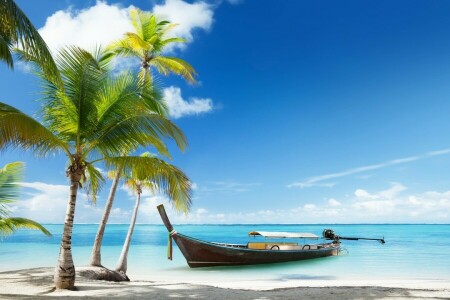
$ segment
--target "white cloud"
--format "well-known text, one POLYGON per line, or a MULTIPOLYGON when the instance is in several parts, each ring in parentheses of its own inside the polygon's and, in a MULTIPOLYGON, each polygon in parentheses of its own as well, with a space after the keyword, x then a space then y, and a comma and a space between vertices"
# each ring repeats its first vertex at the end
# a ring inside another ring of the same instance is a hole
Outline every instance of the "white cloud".
MULTIPOLYGON (((44 26, 38 30, 49 47, 54 51, 66 45, 76 45, 89 50, 100 45, 106 45, 113 41, 122 37, 125 32, 132 32, 134 31, 129 18, 129 10, 134 6, 123 7, 118 4, 109 4, 105 1, 97 1, 95 5, 81 10, 76 10, 71 7, 65 10, 60 10, 48 17, 44 26)), ((164 4, 153 6, 153 12, 161 17, 166 19, 179 25, 172 30, 172 35, 186 38, 188 42, 192 42, 194 38, 193 33, 196 29, 208 30, 212 27, 214 13, 213 7, 204 2, 198 1, 193 3, 189 3, 181 0, 167 0, 164 4)), ((184 48, 185 44, 178 43, 173 45, 179 48, 184 48)))
POLYGON ((364 166, 346 170, 341 172, 332 173, 311 177, 303 181, 292 183, 286 186, 289 188, 305 188, 317 186, 322 187, 332 187, 337 183, 333 182, 334 183, 322 182, 332 179, 339 178, 355 174, 362 173, 370 171, 384 168, 395 165, 408 163, 427 158, 434 156, 442 155, 446 155, 450 153, 450 149, 444 149, 442 150, 432 151, 419 155, 390 160, 382 163, 364 166))
MULTIPOLYGON (((160 5, 155 5, 152 12, 159 16, 163 19, 168 20, 173 23, 180 24, 171 31, 174 36, 183 37, 189 42, 193 42, 193 31, 197 29, 208 30, 210 29, 213 22, 213 15, 214 13, 212 7, 206 3, 201 1, 190 3, 180 0, 166 0, 164 4, 160 5)), ((176 44, 179 48, 183 47, 183 44, 176 44)))
MULTIPOLYGON (((15 202, 12 208, 14 212, 14 216, 18 216, 32 219, 42 223, 64 223, 65 215, 69 192, 69 185, 50 184, 39 182, 25 182, 20 184, 24 188, 20 201, 15 202)), ((88 202, 86 195, 80 190, 78 193, 75 217, 75 223, 98 223, 103 213, 103 206, 100 205, 96 206, 88 202)), ((116 207, 111 213, 111 222, 127 222, 129 218, 129 212, 116 207)))
POLYGON ((66 45, 76 45, 89 50, 101 45, 105 45, 113 41, 122 37, 125 32, 134 31, 130 22, 128 12, 130 7, 125 8, 115 4, 110 5, 102 1, 98 1, 95 5, 82 10, 75 10, 71 8, 55 12, 54 14, 47 18, 45 25, 38 30, 51 50, 56 50, 66 45))
POLYGON ((332 198, 328 200, 328 205, 331 207, 336 207, 341 205, 341 203, 337 200, 333 198, 332 198))
POLYGON ((181 88, 171 86, 163 90, 163 95, 169 109, 169 113, 171 117, 176 118, 180 118, 184 116, 195 115, 203 114, 209 112, 213 109, 213 101, 209 98, 199 98, 193 97, 188 100, 183 99, 181 93, 181 88))

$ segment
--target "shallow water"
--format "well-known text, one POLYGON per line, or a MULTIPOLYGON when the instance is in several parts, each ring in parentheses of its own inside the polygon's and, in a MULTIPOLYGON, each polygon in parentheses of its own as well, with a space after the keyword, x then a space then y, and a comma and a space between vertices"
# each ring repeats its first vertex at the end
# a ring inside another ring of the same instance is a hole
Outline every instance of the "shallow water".
MULTIPOLYGON (((245 243, 256 238, 246 236, 248 232, 253 230, 266 231, 285 231, 312 232, 320 235, 324 228, 333 228, 335 232, 344 236, 385 237, 386 241, 384 245, 374 241, 343 241, 342 246, 348 250, 348 254, 306 261, 256 266, 225 267, 190 269, 178 249, 174 246, 174 261, 166 260, 167 240, 167 230, 161 225, 136 225, 128 260, 128 272, 131 278, 153 280, 173 280, 223 281, 244 278, 251 280, 276 280, 280 281, 298 279, 420 279, 447 280, 450 276, 450 225, 181 225, 175 226, 178 232, 197 238, 209 241, 237 243, 245 243)), ((0 271, 56 265, 62 229, 62 225, 46 225, 55 237, 48 238, 35 231, 22 231, 0 242, 0 271)), ((73 253, 75 265, 88 265, 93 240, 98 225, 77 224, 74 228, 73 239, 73 253)), ((102 261, 105 266, 113 268, 121 250, 128 226, 124 225, 107 225, 102 252, 102 261)))

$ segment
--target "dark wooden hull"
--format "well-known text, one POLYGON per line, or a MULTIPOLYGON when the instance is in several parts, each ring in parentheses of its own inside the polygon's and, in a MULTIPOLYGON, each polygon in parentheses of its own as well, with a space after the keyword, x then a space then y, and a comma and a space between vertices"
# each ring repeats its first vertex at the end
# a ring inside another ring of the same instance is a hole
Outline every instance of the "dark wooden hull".
POLYGON ((304 260, 324 257, 338 255, 339 249, 339 243, 334 243, 322 244, 323 248, 318 249, 292 250, 260 250, 250 249, 243 245, 232 245, 213 243, 207 242, 189 237, 179 233, 175 233, 172 237, 178 246, 180 250, 186 259, 189 266, 193 268, 199 267, 248 265, 274 263, 286 262, 304 260))

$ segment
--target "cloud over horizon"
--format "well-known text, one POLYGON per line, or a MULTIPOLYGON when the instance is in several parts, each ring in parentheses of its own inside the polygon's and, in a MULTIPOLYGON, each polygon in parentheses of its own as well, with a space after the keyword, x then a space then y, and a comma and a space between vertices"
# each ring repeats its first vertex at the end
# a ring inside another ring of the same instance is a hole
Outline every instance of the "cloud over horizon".
MULTIPOLYGON (((324 201, 319 201, 282 209, 258 209, 248 212, 215 212, 203 207, 195 207, 189 215, 180 214, 173 209, 169 200, 165 195, 152 193, 147 191, 143 193, 139 210, 138 223, 160 224, 160 218, 155 206, 164 204, 174 224, 291 224, 370 223, 450 223, 450 191, 429 191, 413 194, 406 194, 407 187, 399 183, 391 183, 388 189, 371 192, 361 188, 356 189, 352 195, 342 199, 329 198, 324 201)), ((69 188, 67 185, 50 184, 39 182, 26 182, 21 183, 25 190, 21 200, 14 203, 12 210, 14 215, 29 218, 44 223, 53 223, 62 224, 64 220, 69 188)), ((83 193, 79 193, 77 203, 75 219, 75 223, 98 223, 103 213, 104 205, 102 200, 97 206, 90 204, 83 193)), ((133 205, 129 205, 128 209, 116 207, 111 212, 110 223, 129 223, 133 205)), ((134 201, 135 197, 129 189, 123 186, 119 190, 126 191, 130 202, 134 201)))

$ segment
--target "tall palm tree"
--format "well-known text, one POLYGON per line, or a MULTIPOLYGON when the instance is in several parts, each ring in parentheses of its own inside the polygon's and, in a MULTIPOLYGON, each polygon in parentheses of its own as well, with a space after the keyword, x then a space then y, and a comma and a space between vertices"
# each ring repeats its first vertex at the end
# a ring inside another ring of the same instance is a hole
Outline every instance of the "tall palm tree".
POLYGON ((152 82, 151 67, 153 67, 161 74, 166 75, 173 73, 181 76, 191 83, 195 82, 195 78, 196 73, 193 67, 187 62, 179 58, 163 55, 164 50, 173 43, 183 43, 187 41, 182 38, 168 36, 168 33, 177 25, 166 21, 161 21, 153 14, 136 9, 130 10, 131 22, 136 32, 126 32, 123 38, 111 44, 108 49, 117 55, 139 59, 141 63, 141 70, 139 74, 140 80, 144 82, 152 82))
POLYGON ((174 139, 182 147, 186 141, 180 129, 164 116, 165 108, 160 100, 160 95, 151 89, 142 89, 137 79, 127 72, 113 78, 108 70, 108 59, 99 51, 93 54, 74 46, 61 50, 56 60, 64 85, 59 85, 43 73, 39 74, 43 79, 43 108, 40 112, 42 123, 6 103, 0 103, 0 149, 10 146, 28 149, 41 156, 54 152, 64 153, 68 158, 66 174, 70 181, 70 189, 58 263, 55 272, 55 288, 73 289, 75 282, 75 271, 71 250, 72 230, 78 189, 83 186, 88 192, 88 196, 95 202, 97 194, 104 180, 102 174, 94 167, 94 163, 106 161, 121 154, 124 150, 129 151, 138 147, 150 145, 163 136, 174 139))
POLYGON ((170 164, 147 153, 142 154, 144 155, 124 158, 115 158, 122 165, 131 167, 124 167, 121 173, 126 185, 136 193, 136 201, 131 220, 129 229, 125 240, 121 254, 116 266, 116 271, 126 274, 127 268, 127 258, 132 236, 136 221, 141 195, 144 189, 148 189, 153 192, 162 192, 168 195, 173 205, 178 211, 186 213, 189 211, 191 203, 191 184, 188 178, 182 171, 170 164))
POLYGON ((54 61, 46 44, 34 26, 17 4, 12 0, 0 0, 0 61, 4 61, 12 70, 14 64, 12 52, 14 48, 21 47, 20 57, 25 60, 29 60, 31 57, 38 58, 38 62, 45 73, 55 81, 59 81, 59 74, 54 61))
MULTIPOLYGON (((183 38, 167 37, 167 33, 177 24, 172 24, 166 21, 158 21, 156 17, 150 13, 141 11, 133 8, 130 12, 131 21, 135 31, 134 33, 129 32, 125 34, 124 38, 113 43, 107 49, 115 55, 137 58, 141 61, 141 70, 138 76, 143 88, 154 86, 150 68, 155 67, 162 74, 167 75, 170 73, 180 75, 190 82, 195 82, 195 77, 196 73, 194 69, 190 64, 183 60, 178 58, 165 56, 162 54, 165 48, 171 44, 176 43, 185 42, 183 38)), ((93 266, 102 266, 101 261, 101 247, 106 225, 108 221, 113 204, 115 195, 121 175, 121 167, 119 166, 112 183, 102 218, 95 238, 91 256, 90 264, 93 266)), ((163 154, 170 158, 169 154, 166 150, 163 154)))
POLYGON ((0 238, 12 234, 18 229, 22 228, 39 230, 47 236, 51 236, 51 233, 40 224, 32 220, 18 217, 9 217, 10 211, 7 205, 17 200, 18 194, 18 189, 20 186, 19 182, 22 176, 23 168, 23 162, 14 162, 5 165, 0 171, 0 238))

